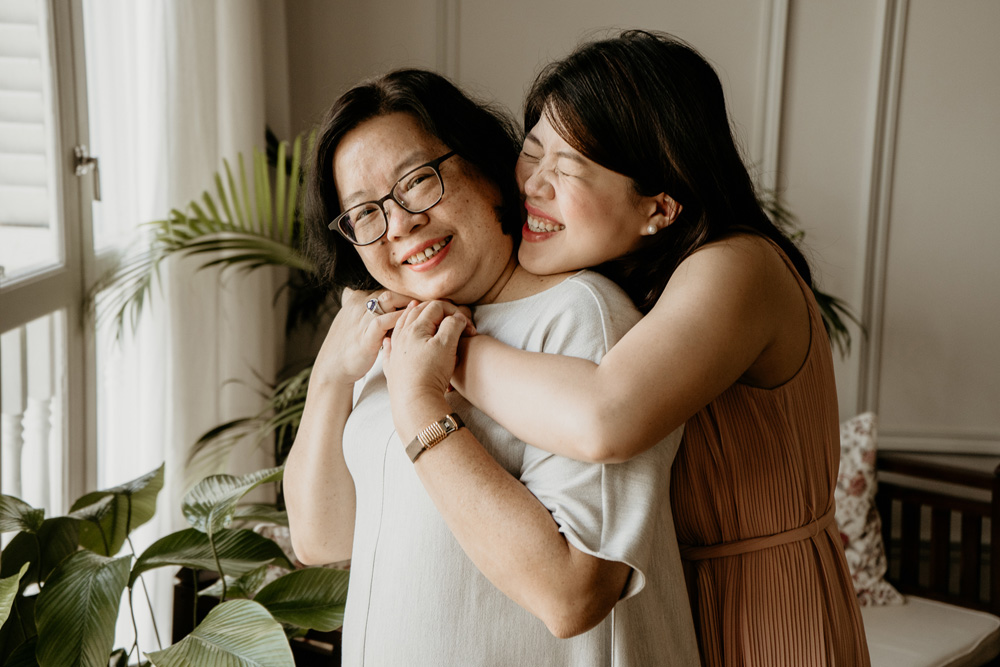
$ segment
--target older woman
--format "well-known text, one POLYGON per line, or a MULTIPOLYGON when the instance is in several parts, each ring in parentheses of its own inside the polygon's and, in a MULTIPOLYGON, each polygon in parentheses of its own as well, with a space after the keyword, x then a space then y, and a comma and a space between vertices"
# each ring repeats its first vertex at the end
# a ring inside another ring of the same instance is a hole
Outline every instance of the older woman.
POLYGON ((410 298, 474 305, 478 330, 517 348, 576 356, 596 362, 639 316, 623 292, 597 274, 534 276, 518 266, 511 232, 521 224, 514 172, 518 140, 508 121, 472 102, 440 75, 407 69, 356 87, 334 103, 321 130, 310 187, 311 233, 333 281, 355 289, 383 287, 394 292, 384 303, 365 308, 365 294, 348 289, 315 364, 301 426, 286 466, 285 493, 295 552, 304 563, 321 563, 352 557, 351 581, 344 626, 344 665, 694 665, 698 656, 670 512, 668 472, 680 438, 679 430, 625 464, 578 463, 525 445, 446 387, 454 365, 454 342, 469 323, 462 313, 440 302, 402 308, 410 298), (383 346, 388 332, 396 326, 401 333, 383 346))

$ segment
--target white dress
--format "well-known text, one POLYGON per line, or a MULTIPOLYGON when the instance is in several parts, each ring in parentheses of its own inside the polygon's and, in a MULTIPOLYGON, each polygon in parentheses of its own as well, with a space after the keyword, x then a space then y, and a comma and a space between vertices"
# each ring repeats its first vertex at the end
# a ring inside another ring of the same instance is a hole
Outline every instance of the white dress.
MULTIPOLYGON (((633 568, 626 591, 610 615, 594 629, 571 639, 555 639, 541 622, 494 587, 465 555, 423 488, 393 427, 386 384, 380 361, 356 388, 355 406, 344 430, 344 453, 356 486, 357 512, 349 591, 343 631, 343 665, 348 667, 537 666, 621 666, 698 665, 699 657, 669 504, 669 471, 681 437, 680 429, 642 455, 622 464, 589 464, 555 456, 520 442, 456 393, 448 394, 453 408, 498 462, 528 487, 551 512, 562 533, 576 548, 604 559, 625 562, 633 568)), ((478 331, 515 347, 587 358, 596 362, 640 317, 620 288, 598 274, 583 271, 551 289, 518 301, 478 306, 474 315, 478 331)))

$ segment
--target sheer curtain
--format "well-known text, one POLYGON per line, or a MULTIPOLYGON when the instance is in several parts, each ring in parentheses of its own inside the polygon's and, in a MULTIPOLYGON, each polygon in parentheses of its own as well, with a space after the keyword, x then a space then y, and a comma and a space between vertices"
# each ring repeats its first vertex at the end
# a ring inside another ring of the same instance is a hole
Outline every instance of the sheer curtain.
MULTIPOLYGON (((182 208, 205 190, 214 190, 213 173, 242 151, 246 157, 264 142, 264 85, 260 6, 256 0, 84 0, 92 151, 101 158, 103 201, 94 205, 97 246, 110 249, 132 234, 140 223, 165 217, 172 207, 182 208)), ((166 463, 166 484, 159 498, 157 516, 134 535, 137 554, 159 537, 186 526, 179 510, 188 450, 203 432, 226 420, 255 413, 261 406, 261 378, 272 381, 281 359, 283 324, 273 303, 280 277, 266 269, 249 274, 196 269, 200 261, 169 262, 140 325, 116 345, 105 330, 98 337, 98 488, 117 485, 166 463)), ((168 568, 147 579, 162 640, 169 642, 173 573, 168 568)), ((155 650, 144 602, 135 601, 142 651, 155 650)), ((272 465, 264 452, 241 456, 236 473, 272 465)), ((131 623, 127 612, 121 614, 118 645, 131 644, 131 623)))

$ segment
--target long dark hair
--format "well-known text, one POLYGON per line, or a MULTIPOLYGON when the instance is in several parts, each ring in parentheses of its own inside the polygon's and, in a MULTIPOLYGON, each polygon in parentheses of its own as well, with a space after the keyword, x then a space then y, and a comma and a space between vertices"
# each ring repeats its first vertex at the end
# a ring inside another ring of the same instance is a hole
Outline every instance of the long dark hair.
POLYGON ((376 289, 380 286, 368 272, 352 244, 335 231, 328 230, 328 223, 340 214, 340 203, 333 175, 333 161, 337 147, 346 134, 367 120, 397 112, 409 113, 431 134, 477 169, 500 190, 502 202, 498 215, 504 232, 518 240, 521 221, 521 203, 514 172, 521 140, 520 132, 511 118, 500 110, 471 98, 443 76, 426 70, 400 69, 360 84, 341 95, 328 111, 318 131, 313 160, 306 187, 304 207, 307 248, 323 280, 356 289, 376 289))
POLYGON ((694 48, 669 34, 629 29, 618 36, 582 45, 565 59, 548 65, 537 77, 525 101, 525 128, 532 129, 544 113, 564 140, 594 162, 631 178, 639 195, 668 194, 682 205, 682 212, 672 224, 645 240, 639 250, 595 268, 620 284, 644 313, 652 308, 677 266, 702 245, 740 230, 755 233, 774 240, 789 257, 804 280, 811 284, 811 274, 805 258, 789 239, 776 228, 760 206, 751 178, 733 138, 721 84, 714 69, 694 48))

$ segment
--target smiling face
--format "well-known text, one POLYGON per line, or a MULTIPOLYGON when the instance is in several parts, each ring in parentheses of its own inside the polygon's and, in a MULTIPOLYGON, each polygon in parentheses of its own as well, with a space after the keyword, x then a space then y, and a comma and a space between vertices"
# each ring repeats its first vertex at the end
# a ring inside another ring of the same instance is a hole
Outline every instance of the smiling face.
MULTIPOLYGON (((505 269, 513 263, 513 240, 502 232, 497 210, 501 202, 499 190, 476 169, 457 155, 442 162, 439 168, 444 186, 444 195, 437 205, 420 214, 408 213, 389 198, 384 204, 389 226, 386 233, 377 243, 355 247, 370 274, 385 288, 422 300, 447 298, 457 303, 469 304, 492 298, 505 269)), ((449 152, 450 148, 424 129, 414 116, 404 113, 393 113, 365 121, 343 136, 334 154, 333 172, 342 210, 364 202, 378 200, 387 194, 404 174, 449 152)))
POLYGON ((669 223, 655 217, 658 210, 656 197, 642 197, 635 191, 631 179, 599 165, 578 152, 556 132, 545 113, 527 135, 516 168, 517 180, 525 201, 527 220, 523 228, 518 258, 523 267, 536 274, 550 274, 594 266, 623 255, 635 249, 651 223, 661 227, 669 223))

